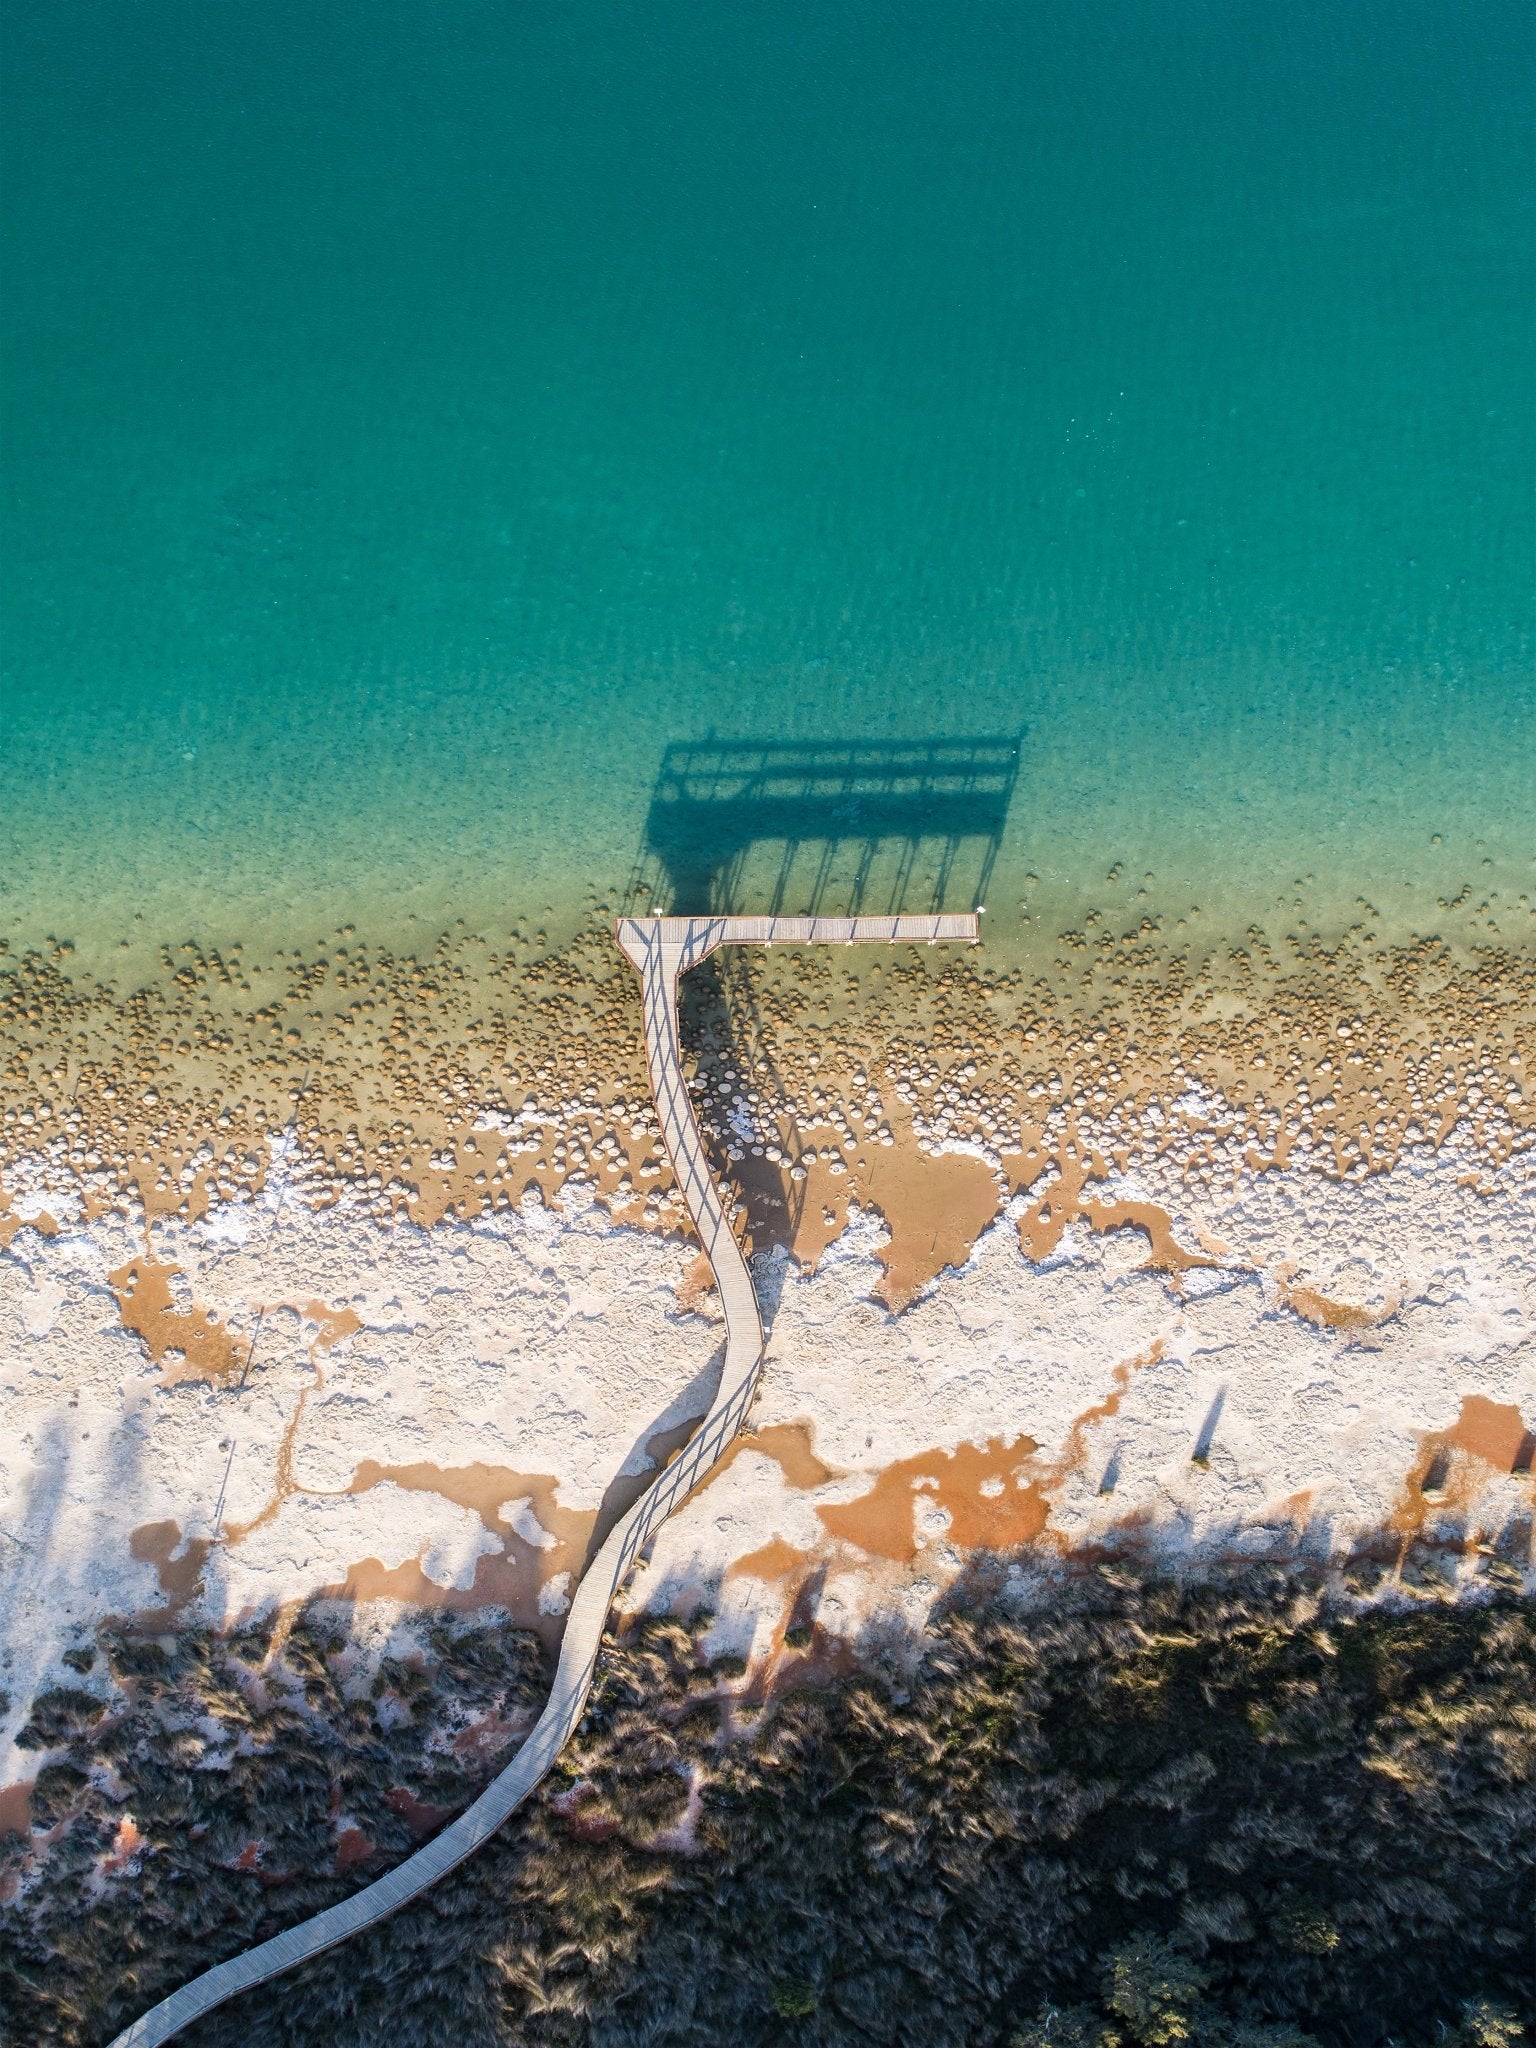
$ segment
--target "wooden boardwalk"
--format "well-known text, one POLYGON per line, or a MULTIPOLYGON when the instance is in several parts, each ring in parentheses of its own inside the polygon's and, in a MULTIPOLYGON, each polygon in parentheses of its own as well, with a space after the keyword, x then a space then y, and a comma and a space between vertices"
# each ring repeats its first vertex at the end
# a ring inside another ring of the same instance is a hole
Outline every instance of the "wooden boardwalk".
POLYGON ((726 1341, 718 1391, 696 1434, 615 1527, 588 1565, 570 1606, 549 1702, 516 1756, 470 1807, 401 1864, 348 1898, 192 1979, 120 2032, 110 2048, 152 2048, 235 1995, 295 1967, 393 1913, 462 1862, 519 1806, 546 1775, 583 1714, 612 1600, 657 1528, 710 1471, 739 1429, 756 1394, 765 1339, 751 1276, 710 1170, 683 1073, 678 1021, 678 981, 723 944, 771 944, 975 942, 979 933, 975 914, 879 918, 628 917, 617 922, 616 941, 640 974, 647 1062, 661 1129, 678 1183, 715 1276, 725 1314, 726 1341))

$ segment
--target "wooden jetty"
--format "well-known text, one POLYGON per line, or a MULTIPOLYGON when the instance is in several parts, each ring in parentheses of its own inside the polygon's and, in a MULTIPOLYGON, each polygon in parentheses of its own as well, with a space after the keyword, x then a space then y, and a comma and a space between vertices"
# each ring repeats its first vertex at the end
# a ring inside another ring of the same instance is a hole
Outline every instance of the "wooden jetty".
POLYGON ((333 1906, 193 1978, 119 2033, 110 2048, 156 2048, 199 2017, 247 1989, 283 1974, 398 1910, 471 1855, 543 1780, 583 1715, 612 1601, 657 1529, 708 1474, 737 1433, 757 1392, 765 1338, 752 1279, 709 1166, 683 1073, 678 1018, 680 977, 724 945, 977 942, 979 930, 976 914, 871 917, 654 917, 619 919, 614 936, 640 976, 648 1072, 662 1132, 677 1181, 717 1283, 725 1315, 726 1345, 717 1394, 694 1436, 611 1531, 589 1564, 571 1602, 549 1701, 516 1756, 470 1807, 394 1869, 333 1906))

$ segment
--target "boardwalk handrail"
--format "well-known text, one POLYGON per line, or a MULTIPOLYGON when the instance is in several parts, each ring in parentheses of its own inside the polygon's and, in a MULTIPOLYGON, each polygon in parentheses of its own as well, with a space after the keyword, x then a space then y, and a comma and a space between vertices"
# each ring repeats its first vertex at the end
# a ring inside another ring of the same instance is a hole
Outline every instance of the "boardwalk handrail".
POLYGON ((976 941, 977 917, 948 915, 890 918, 626 918, 616 925, 616 940, 640 974, 648 1071, 662 1132, 679 1186, 715 1276, 725 1314, 726 1344, 718 1391, 697 1432, 607 1535, 572 1597, 549 1701, 515 1757, 467 1809, 401 1864, 336 1904, 198 1975, 147 2011, 116 2036, 109 2048, 156 2048, 202 2015, 257 1984, 279 1976, 392 1914, 469 1857, 545 1777, 584 1713, 611 1603, 653 1534, 716 1463, 739 1429, 757 1393, 765 1337, 751 1276, 709 1167, 682 1069, 677 1000, 678 979, 723 944, 976 941))

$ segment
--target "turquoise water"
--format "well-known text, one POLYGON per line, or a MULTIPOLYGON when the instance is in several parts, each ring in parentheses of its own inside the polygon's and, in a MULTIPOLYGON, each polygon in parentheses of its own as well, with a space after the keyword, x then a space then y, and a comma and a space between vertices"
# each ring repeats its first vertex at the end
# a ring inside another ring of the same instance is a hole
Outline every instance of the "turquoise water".
MULTIPOLYGON (((992 887, 993 940, 1007 942, 1022 903, 1092 902, 1114 862, 1168 903, 1242 921, 1307 888, 1342 919, 1359 893, 1402 922, 1470 878, 1506 935, 1530 936, 1532 748, 1533 34, 1524 0, 1259 4, 637 0, 366 0, 85 0, 10 21, 3 74, 5 483, 0 930, 16 940, 271 936, 572 917, 631 878, 664 748, 704 738, 868 741, 1019 732, 1019 766, 992 887)), ((743 909, 763 901, 768 856, 733 879, 743 909)))

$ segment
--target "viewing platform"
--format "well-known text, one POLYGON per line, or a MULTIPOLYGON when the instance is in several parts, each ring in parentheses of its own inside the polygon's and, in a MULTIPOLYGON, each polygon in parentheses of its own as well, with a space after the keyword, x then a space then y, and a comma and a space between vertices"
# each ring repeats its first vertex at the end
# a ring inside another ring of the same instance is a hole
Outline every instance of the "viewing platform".
POLYGON ((647 918, 623 918, 618 923, 619 944, 628 953, 625 931, 634 926, 659 933, 663 945, 707 942, 693 956, 699 960, 720 946, 730 944, 789 945, 879 942, 898 943, 979 942, 979 912, 848 917, 771 915, 752 916, 682 917, 660 914, 647 918))

